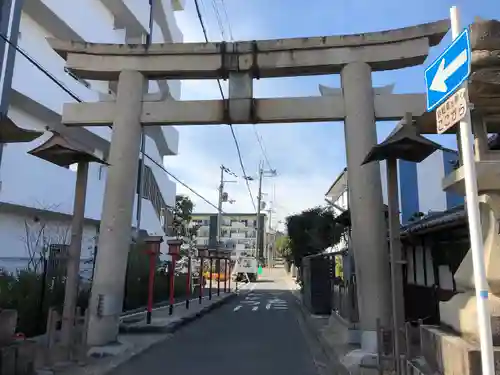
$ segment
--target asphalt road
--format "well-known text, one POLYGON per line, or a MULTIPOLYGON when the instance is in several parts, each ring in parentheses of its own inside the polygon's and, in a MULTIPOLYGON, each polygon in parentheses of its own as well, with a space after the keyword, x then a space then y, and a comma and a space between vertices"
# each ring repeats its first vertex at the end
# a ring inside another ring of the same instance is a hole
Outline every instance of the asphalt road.
POLYGON ((216 375, 227 374, 250 375, 316 375, 320 374, 315 364, 313 350, 309 345, 311 341, 298 318, 300 313, 293 296, 288 289, 285 281, 273 275, 268 275, 268 281, 264 272, 263 280, 253 284, 230 303, 179 330, 173 337, 154 347, 113 371, 112 375, 162 374, 181 375, 216 375))

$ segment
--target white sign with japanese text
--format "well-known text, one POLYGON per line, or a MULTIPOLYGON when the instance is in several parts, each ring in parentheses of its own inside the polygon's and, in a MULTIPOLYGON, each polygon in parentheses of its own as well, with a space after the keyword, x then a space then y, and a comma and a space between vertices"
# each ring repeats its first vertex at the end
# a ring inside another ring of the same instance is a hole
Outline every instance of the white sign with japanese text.
POLYGON ((436 111, 436 115, 437 133, 441 134, 445 132, 452 127, 458 122, 464 118, 466 114, 467 104, 465 97, 465 88, 462 88, 455 93, 446 100, 443 104, 438 107, 436 111))

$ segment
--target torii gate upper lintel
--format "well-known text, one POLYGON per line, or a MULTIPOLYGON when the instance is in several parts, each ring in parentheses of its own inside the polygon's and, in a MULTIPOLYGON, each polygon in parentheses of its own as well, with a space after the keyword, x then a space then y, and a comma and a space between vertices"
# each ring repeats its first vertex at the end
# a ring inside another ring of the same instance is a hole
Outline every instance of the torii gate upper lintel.
POLYGON ((375 164, 361 166, 366 155, 377 142, 375 119, 398 120, 408 112, 419 114, 425 109, 425 97, 420 94, 397 94, 372 88, 372 71, 398 69, 423 63, 431 46, 438 44, 450 27, 449 21, 445 20, 402 29, 356 35, 227 43, 154 44, 148 47, 140 45, 91 44, 50 39, 50 44, 67 62, 66 67, 83 79, 118 81, 116 100, 93 103, 64 104, 63 123, 75 126, 98 126, 113 125, 111 146, 95 274, 90 305, 88 340, 89 345, 104 345, 116 339, 121 308, 126 261, 125 240, 129 233, 134 199, 141 126, 156 125, 243 123, 280 123, 314 121, 345 121, 345 129, 354 251, 363 349, 372 352, 376 350, 376 323, 378 318, 388 324, 390 317, 389 266, 379 167, 375 164), (341 73, 342 92, 331 96, 296 98, 253 99, 253 78, 260 78, 328 74, 341 73), (148 101, 143 94, 146 81, 157 79, 218 79, 229 79, 229 99, 200 101, 148 101))

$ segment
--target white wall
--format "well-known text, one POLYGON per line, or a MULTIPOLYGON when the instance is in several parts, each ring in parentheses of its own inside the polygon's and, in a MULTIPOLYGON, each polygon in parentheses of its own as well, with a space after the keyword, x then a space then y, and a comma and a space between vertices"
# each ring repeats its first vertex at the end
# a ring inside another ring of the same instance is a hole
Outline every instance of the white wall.
MULTIPOLYGON (((74 191, 76 180, 76 173, 70 169, 58 166, 26 153, 49 138, 52 133, 47 133, 33 142, 16 144, 8 144, 4 146, 2 161, 0 168, 0 202, 57 212, 70 215, 73 211, 74 191)), ((90 219, 99 220, 101 216, 107 167, 93 162, 89 168, 85 216, 90 219)), ((152 234, 158 234, 161 229, 160 221, 155 212, 150 201, 143 199, 141 222, 141 228, 152 234)), ((14 121, 23 125, 27 128, 42 130, 45 124, 15 107, 9 108, 9 114, 14 121)), ((176 185, 162 172, 154 174, 168 204, 175 200, 175 191, 176 185)), ((131 223, 135 225, 135 213, 131 223)))
MULTIPOLYGON (((39 253, 42 249, 43 245, 56 244, 69 244, 70 238, 70 219, 49 219, 42 213, 33 214, 23 213, 1 212, 0 206, 0 237, 2 240, 2 244, 0 248, 0 258, 8 257, 25 258, 29 257, 30 251, 34 253, 39 253), (35 222, 35 216, 41 221, 35 222)), ((92 257, 97 233, 97 225, 88 222, 84 227, 82 242, 82 259, 87 259, 92 257)))

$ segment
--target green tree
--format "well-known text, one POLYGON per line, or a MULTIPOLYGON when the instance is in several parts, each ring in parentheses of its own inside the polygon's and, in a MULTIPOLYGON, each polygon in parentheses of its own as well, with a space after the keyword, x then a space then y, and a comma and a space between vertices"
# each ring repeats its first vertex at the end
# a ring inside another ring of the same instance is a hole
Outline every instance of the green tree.
POLYGON ((284 235, 277 237, 275 246, 278 254, 280 256, 284 259, 288 261, 292 261, 292 257, 290 239, 288 236, 282 236, 284 235))
POLYGON ((295 264, 299 267, 301 266, 302 258, 306 256, 321 253, 327 248, 336 244, 340 241, 343 230, 342 226, 335 223, 334 218, 334 214, 330 210, 320 207, 315 207, 298 214, 287 217, 286 222, 291 256, 295 264))
POLYGON ((176 195, 176 201, 175 206, 173 212, 173 220, 172 227, 173 225, 174 234, 179 237, 184 237, 189 236, 190 229, 189 227, 192 217, 192 213, 194 208, 194 204, 188 196, 182 195, 176 195))

